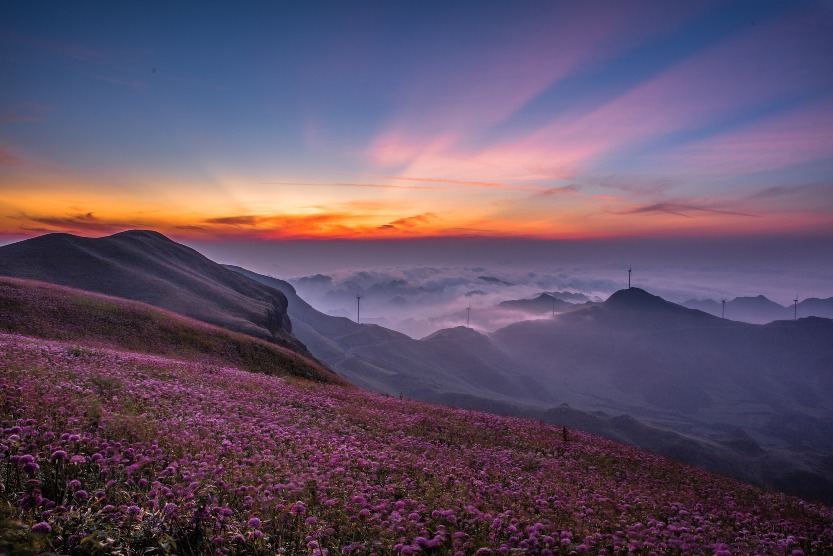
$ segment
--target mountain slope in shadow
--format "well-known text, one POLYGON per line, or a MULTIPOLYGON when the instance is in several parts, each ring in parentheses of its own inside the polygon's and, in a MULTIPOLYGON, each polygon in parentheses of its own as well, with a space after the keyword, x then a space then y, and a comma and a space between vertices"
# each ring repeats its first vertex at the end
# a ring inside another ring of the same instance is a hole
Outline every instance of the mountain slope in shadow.
POLYGON ((700 310, 716 316, 724 316, 733 320, 758 324, 765 324, 777 320, 789 320, 798 317, 807 317, 812 316, 826 318, 833 318, 833 298, 820 299, 816 298, 809 298, 799 301, 796 306, 790 305, 786 307, 774 302, 764 296, 760 295, 755 297, 740 297, 727 301, 724 308, 720 302, 711 299, 699 300, 690 299, 681 304, 687 307, 700 310))
POLYGON ((511 309, 515 309, 535 314, 546 314, 552 312, 563 312, 575 308, 575 304, 560 299, 545 292, 532 299, 525 299, 502 301, 497 306, 511 309))
POLYGON ((713 470, 813 499, 833 501, 832 445, 826 433, 832 427, 828 392, 833 391, 833 376, 820 370, 833 368, 831 322, 823 319, 758 326, 730 321, 679 306, 635 288, 616 293, 603 303, 547 319, 516 323, 487 336, 465 327, 441 330, 419 341, 375 325, 359 325, 349 319, 321 314, 302 300, 288 283, 235 267, 229 268, 285 292, 296 333, 322 361, 357 385, 387 393, 502 414, 522 416, 575 427, 713 470), (763 358, 772 358, 759 377, 755 365, 763 358), (815 405, 802 406, 803 397, 813 397, 815 405))
POLYGON ((232 272, 195 251, 154 231, 134 230, 100 238, 86 238, 63 233, 49 234, 0 247, 0 275, 36 280, 140 301, 209 323, 271 341, 305 355, 310 353, 293 335, 285 296, 280 292, 232 272))
POLYGON ((530 378, 526 369, 494 347, 488 337, 468 328, 460 327, 441 331, 421 340, 372 324, 358 324, 346 318, 327 315, 316 310, 298 296, 293 287, 285 281, 265 276, 234 266, 226 266, 241 275, 282 291, 288 298, 288 311, 294 325, 294 332, 322 362, 355 384, 378 392, 429 400, 448 392, 462 392, 473 396, 506 401, 521 399, 534 404, 542 404, 548 401, 539 384, 530 378))
MULTIPOLYGON (((623 413, 677 432, 704 438, 713 438, 739 449, 744 443, 733 437, 741 430, 765 453, 784 463, 776 465, 770 461, 753 472, 761 482, 774 486, 798 481, 783 477, 789 468, 806 482, 806 474, 816 477, 817 491, 833 497, 833 436, 833 320, 814 317, 759 325, 734 322, 674 304, 636 288, 617 292, 598 306, 567 313, 552 319, 515 323, 491 335, 498 348, 532 369, 534 378, 552 393, 560 393, 571 406, 587 410, 623 413)), ((758 457, 754 448, 748 455, 749 474, 758 457)))
POLYGON ((193 319, 140 302, 36 281, 0 276, 0 334, 19 334, 25 336, 76 342, 87 348, 114 348, 187 360, 208 361, 262 374, 296 377, 322 383, 347 385, 346 381, 331 371, 293 351, 270 342, 193 319))
POLYGON ((778 321, 765 326, 734 322, 668 302, 637 288, 617 292, 601 305, 564 314, 552 319, 516 323, 498 331, 492 338, 501 349, 535 370, 535 377, 560 388, 582 393, 585 402, 607 398, 624 410, 629 406, 694 415, 709 415, 725 412, 727 407, 748 399, 766 407, 799 405, 806 410, 827 408, 833 399, 820 393, 833 391, 833 321, 814 317, 790 321, 778 321))

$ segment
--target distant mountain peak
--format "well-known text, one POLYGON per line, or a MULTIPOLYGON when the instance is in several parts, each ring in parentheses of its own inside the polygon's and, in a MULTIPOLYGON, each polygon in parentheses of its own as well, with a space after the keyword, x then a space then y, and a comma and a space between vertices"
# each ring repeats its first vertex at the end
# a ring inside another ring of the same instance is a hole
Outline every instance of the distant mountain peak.
POLYGON ((492 276, 478 276, 478 279, 485 282, 493 284, 508 286, 514 285, 513 284, 492 276))
POLYGON ((463 325, 457 327, 442 329, 437 331, 422 339, 424 341, 458 341, 463 339, 480 338, 486 338, 483 334, 463 325))
POLYGON ((728 303, 733 304, 754 304, 764 306, 776 306, 783 308, 781 305, 771 300, 763 295, 759 295, 755 296, 737 297, 728 303))
POLYGON ((128 230, 114 234, 108 237, 115 238, 123 237, 134 238, 144 238, 156 240, 162 240, 173 243, 173 241, 162 233, 152 230, 138 230, 128 230))
POLYGON ((618 291, 613 294, 606 300, 605 305, 626 308, 639 308, 666 307, 675 305, 660 297, 649 293, 641 288, 631 287, 633 288, 623 289, 618 291))

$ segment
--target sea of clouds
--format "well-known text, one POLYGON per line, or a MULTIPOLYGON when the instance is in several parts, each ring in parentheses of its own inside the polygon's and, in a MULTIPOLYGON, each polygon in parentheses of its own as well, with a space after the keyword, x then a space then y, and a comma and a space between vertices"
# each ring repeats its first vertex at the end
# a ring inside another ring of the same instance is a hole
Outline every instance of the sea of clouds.
MULTIPOLYGON (((584 295, 590 301, 601 301, 628 285, 628 267, 623 265, 597 265, 538 267, 532 269, 501 266, 453 266, 397 265, 358 269, 350 268, 288 279, 302 297, 319 310, 328 314, 356 319, 359 302, 362 322, 379 324, 419 339, 439 329, 469 324, 476 329, 492 331, 517 321, 548 316, 499 307, 500 302, 534 298, 544 293, 566 292, 584 295)), ((693 268, 647 265, 634 268, 631 276, 632 284, 671 301, 680 303, 692 299, 716 299, 763 295, 783 305, 789 305, 799 287, 822 295, 832 282, 821 283, 824 278, 776 268, 742 268, 723 266, 693 268)))

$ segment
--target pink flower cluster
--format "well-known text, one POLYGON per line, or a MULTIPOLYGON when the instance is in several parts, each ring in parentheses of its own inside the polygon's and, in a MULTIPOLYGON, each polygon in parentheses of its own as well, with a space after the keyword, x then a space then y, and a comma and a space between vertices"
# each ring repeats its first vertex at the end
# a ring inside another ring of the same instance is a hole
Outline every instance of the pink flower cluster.
POLYGON ((46 538, 57 553, 104 551, 337 555, 432 554, 794 554, 833 552, 833 509, 768 492, 574 430, 565 443, 560 428, 538 422, 405 401, 348 388, 256 374, 209 364, 115 351, 80 349, 64 344, 0 334, 0 479, 6 487, 0 494, 13 503, 33 534, 46 538))

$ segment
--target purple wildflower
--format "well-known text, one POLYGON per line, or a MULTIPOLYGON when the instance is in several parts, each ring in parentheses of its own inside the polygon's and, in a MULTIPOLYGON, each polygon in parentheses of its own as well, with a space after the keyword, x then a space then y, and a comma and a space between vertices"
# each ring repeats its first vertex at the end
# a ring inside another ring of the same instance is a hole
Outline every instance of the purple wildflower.
POLYGON ((31 526, 31 532, 37 534, 46 534, 51 533, 52 529, 49 523, 45 522, 40 522, 31 526))

